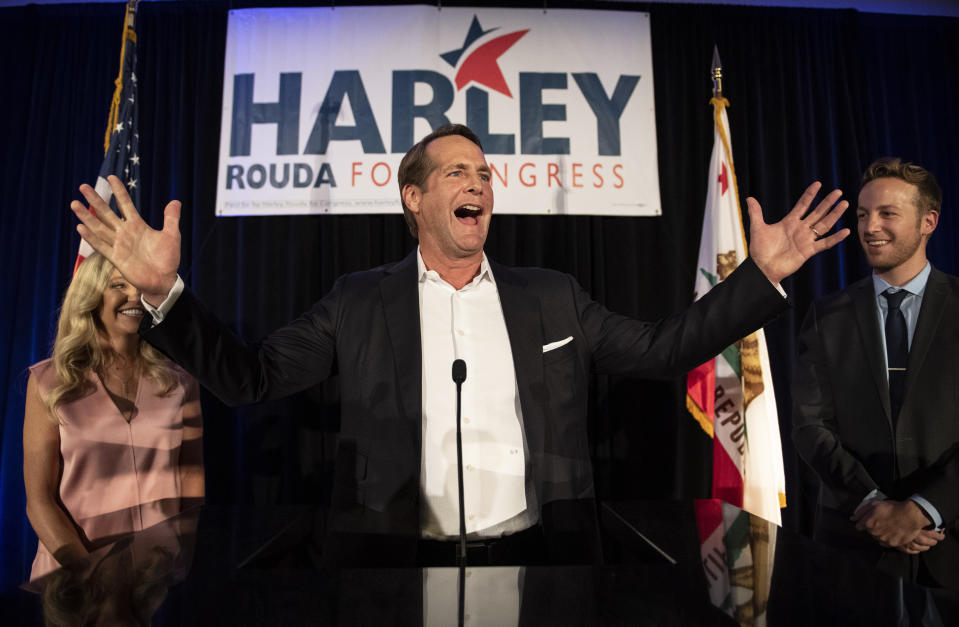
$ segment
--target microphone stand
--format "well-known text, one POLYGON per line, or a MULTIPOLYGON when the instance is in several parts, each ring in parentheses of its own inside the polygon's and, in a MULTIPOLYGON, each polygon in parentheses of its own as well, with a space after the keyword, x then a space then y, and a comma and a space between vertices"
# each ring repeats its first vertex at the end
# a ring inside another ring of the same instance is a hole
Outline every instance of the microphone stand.
POLYGON ((459 541, 457 555, 457 562, 459 570, 458 585, 458 622, 459 626, 464 626, 465 600, 465 569, 467 561, 466 550, 466 537, 462 443, 461 414, 461 402, 462 384, 466 378, 466 365, 464 360, 458 359, 452 363, 452 378, 456 386, 457 393, 456 404, 456 440, 457 462, 458 495, 459 507, 459 541))

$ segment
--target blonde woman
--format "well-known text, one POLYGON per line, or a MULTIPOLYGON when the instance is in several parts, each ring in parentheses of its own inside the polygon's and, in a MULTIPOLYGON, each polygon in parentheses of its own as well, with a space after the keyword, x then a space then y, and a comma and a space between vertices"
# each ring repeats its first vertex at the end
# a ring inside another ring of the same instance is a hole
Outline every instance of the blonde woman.
POLYGON ((63 300, 52 357, 30 367, 24 422, 24 474, 28 518, 40 541, 30 579, 35 579, 59 567, 83 560, 89 551, 125 533, 137 531, 178 514, 185 506, 201 500, 205 492, 202 459, 202 421, 197 382, 138 337, 137 329, 144 315, 139 293, 102 255, 94 254, 81 264, 63 300))

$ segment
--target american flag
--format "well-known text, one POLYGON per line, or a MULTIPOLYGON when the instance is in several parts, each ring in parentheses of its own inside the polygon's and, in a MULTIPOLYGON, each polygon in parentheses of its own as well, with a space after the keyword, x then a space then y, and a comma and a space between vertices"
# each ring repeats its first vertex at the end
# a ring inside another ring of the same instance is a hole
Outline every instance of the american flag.
MULTIPOLYGON (((139 0, 128 0, 126 8, 121 48, 121 65, 111 106, 104 141, 104 159, 100 168, 95 188, 98 194, 116 211, 116 205, 106 178, 112 173, 124 182, 135 206, 140 207, 140 164, 137 101, 136 51, 137 37, 135 26, 136 11, 139 0)), ((74 270, 94 251, 87 242, 81 239, 74 270)))

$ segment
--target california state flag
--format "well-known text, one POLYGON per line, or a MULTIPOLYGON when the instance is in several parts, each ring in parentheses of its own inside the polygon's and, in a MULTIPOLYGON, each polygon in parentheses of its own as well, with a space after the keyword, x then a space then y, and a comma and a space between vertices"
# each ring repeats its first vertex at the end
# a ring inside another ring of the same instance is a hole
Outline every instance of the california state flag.
MULTIPOLYGON (((687 408, 706 433, 713 438, 713 472, 712 495, 774 523, 781 524, 780 508, 785 506, 785 481, 777 410, 764 334, 762 328, 725 349, 722 353, 689 373, 687 379, 687 408)), ((699 299, 717 283, 725 279, 746 257, 747 249, 733 164, 728 121, 725 108, 730 103, 724 98, 713 97, 710 101, 714 109, 714 145, 710 163, 706 207, 695 284, 695 298, 699 299)))

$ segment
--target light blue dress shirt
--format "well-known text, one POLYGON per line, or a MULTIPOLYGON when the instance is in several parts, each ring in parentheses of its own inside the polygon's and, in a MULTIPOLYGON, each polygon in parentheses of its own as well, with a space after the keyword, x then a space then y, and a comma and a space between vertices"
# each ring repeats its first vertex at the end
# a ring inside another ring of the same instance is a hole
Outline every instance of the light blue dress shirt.
MULTIPOLYGON (((886 299, 882 294, 890 288, 895 292, 903 289, 909 293, 903 300, 900 308, 907 324, 908 346, 910 350, 925 289, 931 270, 931 265, 927 262, 924 268, 911 280, 901 287, 892 286, 876 274, 872 275, 880 327, 884 331, 888 308, 888 304, 886 299)), ((919 494, 914 494, 909 498, 918 504, 932 520, 937 529, 942 527, 942 517, 936 508, 919 494)), ((864 499, 864 503, 877 498, 888 498, 878 490, 874 490, 864 499)), ((888 358, 886 354, 886 343, 883 342, 884 363, 888 366, 888 358)))
MULTIPOLYGON (((910 293, 903 299, 900 309, 905 317, 908 333, 908 346, 910 350, 925 289, 931 270, 931 265, 927 262, 923 270, 901 288, 891 285, 876 274, 872 275, 879 318, 880 328, 884 330, 888 309, 887 299, 882 294, 887 290, 891 288, 893 292, 904 290, 910 293)), ((886 359, 885 341, 883 344, 884 359, 886 359)))

